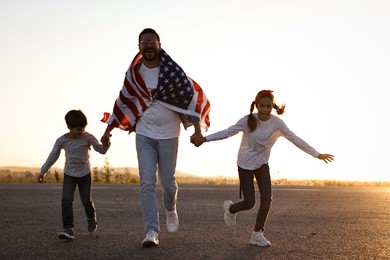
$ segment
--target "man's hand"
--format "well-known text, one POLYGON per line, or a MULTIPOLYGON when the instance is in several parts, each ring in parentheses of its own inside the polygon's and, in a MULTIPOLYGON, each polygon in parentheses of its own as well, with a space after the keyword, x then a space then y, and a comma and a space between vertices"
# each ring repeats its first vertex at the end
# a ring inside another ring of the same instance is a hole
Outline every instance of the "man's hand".
POLYGON ((110 136, 112 135, 108 134, 104 134, 101 138, 101 142, 103 146, 109 146, 110 144, 110 136))
POLYGON ((204 143, 205 141, 206 143, 206 138, 201 135, 195 135, 195 134, 191 136, 190 141, 192 143, 197 147, 198 147, 204 143))

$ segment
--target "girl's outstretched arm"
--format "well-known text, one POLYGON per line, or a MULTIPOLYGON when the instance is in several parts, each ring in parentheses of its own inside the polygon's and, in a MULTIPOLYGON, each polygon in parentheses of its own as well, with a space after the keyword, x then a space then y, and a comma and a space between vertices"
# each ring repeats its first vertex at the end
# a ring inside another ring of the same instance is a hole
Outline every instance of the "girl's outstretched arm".
POLYGON ((319 154, 317 157, 317 158, 326 162, 326 163, 330 162, 334 160, 334 156, 331 154, 319 154))

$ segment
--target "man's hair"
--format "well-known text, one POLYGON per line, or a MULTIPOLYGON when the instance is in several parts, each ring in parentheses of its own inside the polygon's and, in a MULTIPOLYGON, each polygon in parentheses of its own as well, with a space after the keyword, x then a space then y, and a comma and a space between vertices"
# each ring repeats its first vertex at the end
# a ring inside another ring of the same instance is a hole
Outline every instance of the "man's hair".
POLYGON ((139 35, 139 43, 141 40, 141 36, 146 33, 151 33, 156 35, 157 37, 157 39, 160 43, 160 39, 159 35, 154 29, 150 28, 145 28, 139 35))
POLYGON ((85 127, 87 124, 87 119, 83 112, 80 110, 70 110, 65 116, 65 120, 68 127, 72 128, 77 127, 85 127))

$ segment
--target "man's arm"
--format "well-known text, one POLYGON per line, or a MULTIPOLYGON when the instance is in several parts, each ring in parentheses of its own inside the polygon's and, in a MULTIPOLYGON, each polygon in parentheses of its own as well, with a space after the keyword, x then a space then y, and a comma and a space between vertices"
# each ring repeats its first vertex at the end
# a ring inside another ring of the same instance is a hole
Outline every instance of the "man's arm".
POLYGON ((194 127, 195 129, 194 133, 190 138, 191 143, 198 143, 202 141, 203 140, 203 136, 201 130, 200 124, 199 121, 197 122, 193 122, 194 127))
POLYGON ((109 125, 107 125, 107 127, 102 137, 101 138, 101 142, 103 146, 108 146, 110 142, 110 138, 111 136, 110 132, 115 128, 109 125))

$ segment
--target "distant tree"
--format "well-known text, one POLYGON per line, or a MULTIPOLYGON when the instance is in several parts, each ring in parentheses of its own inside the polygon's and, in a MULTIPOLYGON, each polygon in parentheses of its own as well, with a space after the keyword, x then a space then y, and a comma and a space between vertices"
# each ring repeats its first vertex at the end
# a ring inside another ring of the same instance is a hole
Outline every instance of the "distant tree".
POLYGON ((93 182, 96 183, 100 183, 100 172, 98 168, 99 167, 93 167, 92 172, 93 178, 93 182))
POLYGON ((105 182, 106 183, 110 183, 110 178, 111 174, 115 173, 114 172, 114 170, 108 160, 108 158, 106 155, 104 162, 103 171, 105 182))
POLYGON ((57 170, 54 170, 54 176, 56 180, 57 183, 61 182, 60 181, 59 174, 57 170))

